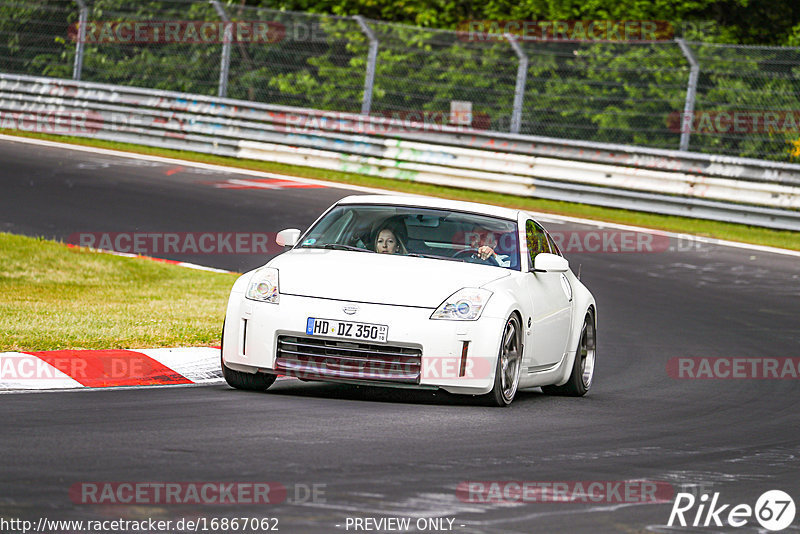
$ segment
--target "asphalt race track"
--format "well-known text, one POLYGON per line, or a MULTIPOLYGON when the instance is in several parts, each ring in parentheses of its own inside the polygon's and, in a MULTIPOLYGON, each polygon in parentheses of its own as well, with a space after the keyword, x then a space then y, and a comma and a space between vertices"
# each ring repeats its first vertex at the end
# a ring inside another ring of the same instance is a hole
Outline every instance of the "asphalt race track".
MULTIPOLYGON (((741 528, 666 527, 674 498, 660 504, 628 502, 466 502, 456 495, 460 483, 470 481, 661 481, 679 491, 719 496, 719 503, 753 505, 765 490, 785 490, 800 505, 800 382, 796 379, 678 379, 668 376, 667 361, 679 357, 800 358, 800 261, 795 257, 686 241, 654 253, 566 253, 599 302, 598 365, 591 394, 581 399, 547 397, 538 390, 522 391, 508 410, 475 406, 467 399, 446 394, 282 381, 263 394, 235 391, 224 385, 55 393, 0 395, 1 516, 58 519, 276 517, 281 532, 355 532, 347 518, 453 518, 452 532, 520 533, 543 532, 757 532, 761 528, 753 517, 741 528), (69 495, 71 485, 88 481, 145 482, 279 482, 289 490, 288 500, 272 505, 117 505, 77 504, 69 495), (322 493, 312 500, 304 492, 314 484, 322 493)), ((242 175, 0 140, 0 230, 66 240, 75 232, 275 232, 288 227, 306 228, 327 205, 353 191, 331 188, 226 189, 213 186, 242 175)), ((243 272, 264 262, 262 255, 188 254, 171 258, 243 272)), ((596 227, 543 220, 550 231, 597 231, 596 227)))

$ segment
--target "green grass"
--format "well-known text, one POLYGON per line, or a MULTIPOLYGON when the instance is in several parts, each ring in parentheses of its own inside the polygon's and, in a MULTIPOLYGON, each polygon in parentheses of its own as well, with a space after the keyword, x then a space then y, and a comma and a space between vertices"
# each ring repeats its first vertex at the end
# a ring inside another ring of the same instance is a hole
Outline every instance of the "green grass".
POLYGON ((580 204, 452 188, 372 177, 363 175, 262 161, 241 159, 91 139, 5 130, 0 129, 0 133, 58 141, 103 148, 175 158, 316 179, 447 198, 480 202, 529 210, 632 225, 655 229, 796 250, 800 250, 800 232, 782 231, 750 226, 609 208, 580 204))
POLYGON ((0 351, 137 348, 218 345, 228 294, 237 275, 205 272, 137 258, 126 258, 67 247, 62 244, 47 240, 0 233, 0 351))

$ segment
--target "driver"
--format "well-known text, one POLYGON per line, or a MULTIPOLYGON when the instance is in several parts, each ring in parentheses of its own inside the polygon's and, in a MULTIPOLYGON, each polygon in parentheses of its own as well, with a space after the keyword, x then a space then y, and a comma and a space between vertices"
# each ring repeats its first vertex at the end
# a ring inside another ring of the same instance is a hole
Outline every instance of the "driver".
POLYGON ((486 260, 492 256, 496 256, 495 249, 497 246, 497 240, 493 232, 488 232, 477 227, 473 231, 467 234, 469 241, 469 248, 477 249, 477 253, 481 260, 486 260))
POLYGON ((487 259, 492 256, 496 256, 495 250, 498 245, 497 240, 493 232, 488 232, 483 240, 483 244, 477 248, 479 256, 483 260, 487 259))
MULTIPOLYGON (((507 247, 505 246, 500 246, 497 233, 483 229, 475 226, 474 231, 466 234, 469 247, 476 250, 476 255, 482 260, 492 259, 499 265, 503 267, 511 267, 511 256, 503 253, 507 247), (498 247, 502 253, 497 254, 498 247)), ((505 238, 510 234, 499 234, 504 244, 506 242, 505 238)))

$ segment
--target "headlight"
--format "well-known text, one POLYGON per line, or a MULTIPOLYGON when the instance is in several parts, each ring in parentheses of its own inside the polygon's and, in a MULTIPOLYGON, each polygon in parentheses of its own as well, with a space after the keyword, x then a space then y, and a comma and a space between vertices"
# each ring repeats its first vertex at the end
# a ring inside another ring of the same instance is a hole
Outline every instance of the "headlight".
POLYGON ((257 301, 275 303, 279 303, 279 278, 277 269, 268 267, 263 267, 256 270, 251 277, 249 283, 247 291, 245 293, 246 298, 257 301))
POLYGON ((463 288, 446 299, 433 313, 430 318, 433 319, 456 320, 475 320, 479 319, 484 308, 492 294, 489 290, 477 288, 463 288))

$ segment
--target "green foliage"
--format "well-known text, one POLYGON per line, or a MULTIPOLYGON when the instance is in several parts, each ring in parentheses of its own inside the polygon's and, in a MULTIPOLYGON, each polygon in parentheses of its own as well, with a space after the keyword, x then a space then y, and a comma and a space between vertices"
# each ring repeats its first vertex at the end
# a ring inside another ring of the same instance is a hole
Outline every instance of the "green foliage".
MULTIPOLYGON (((451 31, 424 29, 418 26, 458 29, 465 20, 664 20, 689 40, 701 67, 696 109, 700 111, 800 110, 800 50, 721 46, 707 43, 755 42, 800 45, 800 2, 781 0, 764 5, 756 0, 619 0, 491 0, 487 2, 444 0, 320 0, 222 0, 232 21, 271 21, 284 32, 272 43, 235 42, 231 47, 228 96, 239 99, 354 113, 361 109, 369 41, 351 14, 392 22, 368 22, 379 41, 372 105, 372 113, 397 114, 432 112, 446 118, 453 100, 471 101, 474 117, 489 120, 474 126, 502 131, 509 130, 519 59, 504 39, 479 40, 451 31), (337 14, 325 16, 289 10, 337 14)), ((552 42, 522 42, 528 61, 521 132, 554 137, 631 144, 676 149, 680 144, 674 116, 683 111, 690 66, 676 43, 552 42)), ((222 44, 156 43, 146 44, 86 43, 82 80, 217 95, 222 44)), ((76 43, 67 30, 77 19, 76 3, 66 0, 0 0, 0 71, 70 78, 76 43)), ((89 21, 179 20, 216 21, 219 16, 208 2, 185 0, 90 0, 89 21)), ((691 150, 797 162, 799 134, 763 131, 743 134, 692 133, 691 150)))
POLYGON ((21 73, 34 73, 51 76, 71 76, 75 45, 67 39, 66 26, 77 21, 77 11, 72 3, 65 0, 55 0, 51 2, 16 0, 8 0, 0 3, 0 72, 21 73))
MULTIPOLYGON (((269 74, 265 78, 265 93, 273 102, 319 109, 358 112, 361 108, 368 45, 367 39, 355 21, 351 19, 312 17, 306 15, 278 16, 281 23, 285 26, 288 38, 276 43, 265 51, 272 59, 268 61, 271 66, 269 74)), ((276 16, 273 11, 265 16, 276 16)))
POLYGON ((392 22, 455 30, 462 21, 471 20, 654 20, 667 21, 688 38, 713 42, 780 45, 792 46, 793 29, 800 21, 800 4, 794 0, 613 0, 491 0, 487 1, 462 0, 247 0, 247 3, 282 10, 293 10, 342 15, 356 15, 392 22))

